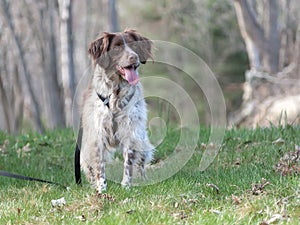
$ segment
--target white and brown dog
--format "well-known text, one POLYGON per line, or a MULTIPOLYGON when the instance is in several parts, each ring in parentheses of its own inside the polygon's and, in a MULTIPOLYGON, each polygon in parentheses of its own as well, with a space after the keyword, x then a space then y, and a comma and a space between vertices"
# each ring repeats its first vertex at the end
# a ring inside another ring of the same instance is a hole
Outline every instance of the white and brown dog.
POLYGON ((147 133, 147 114, 146 105, 143 96, 142 87, 139 81, 138 68, 141 63, 145 64, 147 59, 151 57, 152 42, 148 39, 142 36, 133 30, 126 30, 121 33, 105 33, 100 37, 91 43, 88 51, 94 62, 94 73, 86 91, 83 97, 83 106, 81 116, 81 124, 75 157, 75 174, 77 183, 81 183, 79 163, 82 169, 91 183, 95 185, 98 193, 105 191, 107 187, 105 171, 105 164, 108 157, 108 153, 115 149, 119 149, 123 152, 124 164, 123 178, 121 183, 124 187, 128 187, 132 184, 133 166, 138 166, 142 176, 145 177, 145 164, 151 161, 154 148, 150 143, 147 133))

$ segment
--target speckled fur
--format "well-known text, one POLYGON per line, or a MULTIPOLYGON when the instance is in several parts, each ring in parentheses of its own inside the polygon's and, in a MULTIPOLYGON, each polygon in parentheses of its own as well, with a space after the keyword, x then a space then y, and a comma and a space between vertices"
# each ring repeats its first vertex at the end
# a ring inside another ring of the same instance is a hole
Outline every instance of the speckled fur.
MULTIPOLYGON (((107 186, 105 172, 105 164, 108 159, 109 152, 119 149, 123 152, 124 164, 124 168, 122 184, 125 187, 130 187, 132 180, 132 174, 133 166, 138 165, 142 176, 145 177, 144 165, 151 161, 154 148, 149 141, 146 128, 147 124, 147 111, 140 82, 135 85, 131 85, 116 72, 115 67, 115 63, 126 65, 127 55, 132 49, 126 49, 117 56, 110 58, 113 62, 109 62, 110 66, 104 66, 99 60, 100 54, 95 57, 96 54, 92 55, 95 63, 95 68, 93 76, 85 93, 83 99, 82 118, 81 116, 83 132, 81 146, 80 164, 82 169, 91 183, 96 186, 97 191, 100 193, 106 190, 107 186), (97 96, 97 93, 103 96, 109 96, 109 107, 105 105, 101 99, 97 96)), ((102 36, 102 44, 98 51, 102 51, 101 56, 106 53, 103 49, 103 43, 111 40, 103 40, 102 36)), ((142 56, 138 55, 137 60, 142 56)))

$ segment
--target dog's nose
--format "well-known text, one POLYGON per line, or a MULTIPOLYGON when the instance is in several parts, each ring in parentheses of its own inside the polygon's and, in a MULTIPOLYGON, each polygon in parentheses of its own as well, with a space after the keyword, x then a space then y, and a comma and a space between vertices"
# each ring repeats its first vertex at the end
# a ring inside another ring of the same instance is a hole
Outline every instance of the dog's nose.
POLYGON ((132 52, 129 56, 129 59, 130 63, 135 63, 138 59, 138 58, 137 54, 133 53, 132 52))

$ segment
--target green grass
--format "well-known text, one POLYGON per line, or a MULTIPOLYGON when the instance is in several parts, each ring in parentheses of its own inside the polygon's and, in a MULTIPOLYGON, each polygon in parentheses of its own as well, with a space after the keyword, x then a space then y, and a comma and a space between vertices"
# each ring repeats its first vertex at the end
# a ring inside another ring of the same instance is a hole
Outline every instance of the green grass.
MULTIPOLYGON (((204 173, 197 170, 209 133, 209 129, 201 129, 199 143, 192 158, 182 170, 167 180, 153 185, 133 187, 129 190, 125 190, 117 183, 109 182, 107 194, 98 196, 85 180, 80 188, 74 184, 73 169, 73 154, 75 138, 73 132, 69 130, 49 131, 44 136, 33 133, 16 136, 11 136, 0 132, 0 170, 4 170, 59 182, 71 188, 66 190, 57 186, 0 177, 0 224, 260 224, 264 221, 275 224, 300 224, 300 182, 299 174, 293 173, 289 176, 283 176, 274 170, 275 166, 284 154, 295 150, 295 145, 300 145, 300 128, 288 126, 277 128, 273 127, 265 129, 259 128, 252 130, 233 129, 227 131, 220 152, 211 166, 204 173), (66 198, 66 205, 61 207, 52 207, 51 199, 66 198), (255 193, 251 189, 255 184, 262 189, 255 193), (263 187, 262 183, 270 182, 263 187)), ((169 131, 166 140, 160 145, 155 159, 166 158, 169 153, 164 154, 164 149, 170 149, 178 139, 179 132, 169 131)))

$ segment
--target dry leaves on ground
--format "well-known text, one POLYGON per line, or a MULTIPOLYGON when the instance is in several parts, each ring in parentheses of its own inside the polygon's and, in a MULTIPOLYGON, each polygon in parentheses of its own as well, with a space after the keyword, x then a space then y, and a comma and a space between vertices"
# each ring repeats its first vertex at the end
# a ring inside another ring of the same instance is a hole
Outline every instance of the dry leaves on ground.
POLYGON ((300 173, 300 146, 296 145, 295 147, 295 151, 291 151, 285 154, 279 161, 275 167, 274 170, 284 176, 299 175, 300 173))
POLYGON ((265 193, 265 187, 270 184, 272 183, 269 182, 264 178, 263 177, 261 183, 255 184, 252 185, 252 189, 251 190, 253 195, 258 195, 264 193, 265 193))

